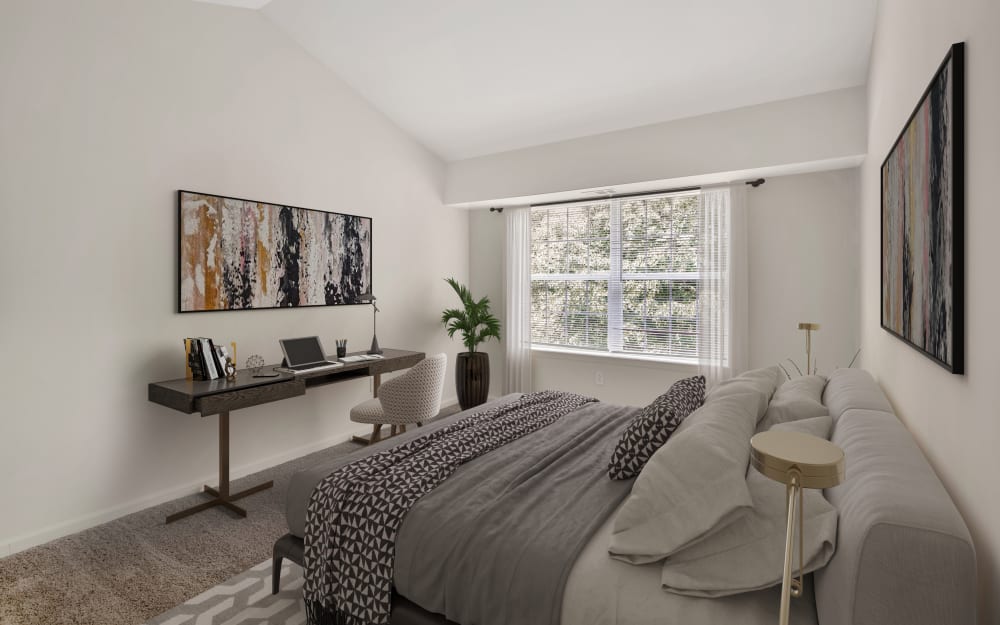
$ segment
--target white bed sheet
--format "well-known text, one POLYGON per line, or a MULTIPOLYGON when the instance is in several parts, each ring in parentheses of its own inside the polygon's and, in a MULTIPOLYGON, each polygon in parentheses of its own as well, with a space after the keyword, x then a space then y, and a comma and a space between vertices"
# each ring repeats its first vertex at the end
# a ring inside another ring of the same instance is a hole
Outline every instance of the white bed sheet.
MULTIPOLYGON (((610 558, 608 549, 615 512, 593 536, 578 558, 570 572, 563 598, 561 625, 716 625, 733 623, 743 625, 773 625, 778 622, 780 587, 721 598, 710 599, 681 596, 662 590, 660 580, 661 563, 633 565, 610 558)), ((818 625, 810 577, 806 579, 806 591, 801 599, 792 599, 791 623, 798 625, 818 625)))

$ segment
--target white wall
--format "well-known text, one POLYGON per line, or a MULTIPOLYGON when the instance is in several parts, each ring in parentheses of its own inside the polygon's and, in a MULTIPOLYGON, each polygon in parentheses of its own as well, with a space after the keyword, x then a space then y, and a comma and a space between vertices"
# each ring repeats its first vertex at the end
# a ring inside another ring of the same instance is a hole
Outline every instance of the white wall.
POLYGON ((858 313, 859 299, 858 266, 859 241, 858 170, 854 168, 818 173, 768 178, 766 184, 748 191, 748 226, 750 367, 763 367, 791 357, 801 368, 805 366, 805 332, 796 330, 799 322, 817 322, 821 331, 813 333, 813 356, 821 373, 828 373, 838 366, 847 367, 859 346, 858 313))
MULTIPOLYGON (((821 373, 848 364, 859 343, 857 318, 858 302, 857 267, 858 242, 857 169, 852 169, 769 178, 765 185, 748 191, 750 314, 750 363, 752 367, 768 366, 791 356, 802 366, 804 362, 804 335, 796 329, 799 321, 819 322, 823 329, 815 334, 814 349, 821 373)), ((612 403, 645 405, 677 380, 696 373, 696 366, 631 360, 608 356, 557 353, 535 350, 532 355, 534 390, 557 389, 588 394, 612 403), (603 384, 598 384, 598 373, 604 378, 603 384)), ((485 210, 472 210, 470 216, 470 281, 477 295, 486 293, 502 311, 502 264, 491 261, 504 239, 503 219, 485 210)), ((502 370, 492 367, 492 388, 502 387, 502 370)), ((493 354, 492 363, 503 362, 493 354)))
POLYGON ((864 365, 876 375, 899 414, 930 459, 970 527, 976 545, 979 568, 979 622, 985 624, 1000 621, 997 567, 1000 563, 1000 499, 997 495, 996 477, 1000 472, 1000 412, 997 389, 1000 372, 996 326, 1000 299, 996 274, 1000 261, 1000 248, 997 244, 1000 216, 996 203, 995 183, 1000 166, 1000 75, 997 71, 1000 43, 996 33, 1000 20, 1000 3, 977 0, 956 0, 946 3, 929 0, 881 0, 869 76, 869 156, 861 171, 861 273, 862 283, 861 316, 864 365), (966 41, 966 279, 965 320, 966 375, 954 376, 880 328, 880 165, 952 42, 966 41))
MULTIPOLYGON (((176 189, 186 188, 374 217, 374 283, 380 306, 379 337, 382 345, 455 354, 461 345, 446 338, 438 317, 454 297, 441 277, 469 278, 467 213, 441 205, 444 165, 405 135, 257 13, 180 0, 4 1, 0 21, 0 276, 4 294, 0 311, 0 377, 4 402, 0 422, 0 554, 196 489, 217 467, 217 419, 179 413, 146 402, 146 383, 183 375, 182 337, 203 335, 238 342, 240 361, 255 352, 276 361, 279 337, 317 333, 329 344, 345 336, 354 348, 366 347, 371 337, 371 308, 347 307, 176 315, 176 189)), ((307 396, 233 413, 232 461, 236 474, 346 438, 355 429, 347 418, 349 407, 371 395, 364 379, 310 391, 307 396)))
MULTIPOLYGON (((732 110, 448 163, 445 201, 452 204, 518 199, 545 194, 653 181, 678 181, 710 174, 733 173, 722 180, 739 178, 738 172, 776 168, 810 169, 809 164, 852 160, 855 165, 866 149, 865 89, 857 87, 732 110)), ((688 184, 703 184, 707 180, 695 180, 688 184)), ((829 168, 815 165, 811 169, 829 168)))
MULTIPOLYGON (((501 339, 505 338, 506 318, 504 307, 503 270, 505 237, 505 214, 484 210, 468 211, 469 229, 469 287, 474 297, 479 298, 487 295, 490 299, 492 312, 501 322, 501 339)), ((490 396, 501 396, 504 390, 505 362, 503 343, 492 339, 479 346, 480 350, 489 354, 490 362, 490 396)))

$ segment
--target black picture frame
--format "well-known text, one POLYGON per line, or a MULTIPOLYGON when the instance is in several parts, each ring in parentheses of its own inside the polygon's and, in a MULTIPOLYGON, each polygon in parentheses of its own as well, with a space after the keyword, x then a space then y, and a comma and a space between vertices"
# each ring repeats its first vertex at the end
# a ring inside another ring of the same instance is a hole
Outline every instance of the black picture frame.
POLYGON ((373 260, 373 221, 371 217, 307 208, 285 204, 179 189, 177 193, 177 313, 187 313, 333 306, 368 305, 356 299, 366 292, 372 292, 373 260), (270 261, 276 254, 269 254, 267 270, 261 275, 258 240, 248 241, 260 231, 250 234, 246 229, 237 256, 227 257, 224 248, 233 247, 224 243, 223 211, 248 210, 252 208, 259 215, 264 215, 294 240, 277 254, 282 260, 276 265, 270 261), (197 272, 192 265, 196 259, 208 264, 204 250, 192 249, 192 241, 205 237, 205 223, 191 224, 187 223, 197 209, 190 204, 185 209, 185 201, 197 202, 201 197, 219 213, 218 219, 206 217, 208 210, 197 212, 199 219, 212 219, 208 229, 219 233, 219 242, 213 245, 213 263, 220 262, 222 276, 213 276, 213 284, 225 286, 227 298, 215 301, 219 306, 207 305, 207 297, 200 302, 189 297, 193 284, 197 284, 197 272), (253 305, 253 299, 262 300, 261 294, 252 290, 273 270, 287 270, 294 266, 294 278, 284 273, 273 285, 274 305, 253 305), (312 297, 303 302, 299 287, 303 278, 298 271, 306 266, 308 276, 323 275, 323 279, 310 280, 312 297), (302 238, 302 233, 321 231, 325 235, 302 238), (309 245, 314 253, 303 258, 303 248, 309 245), (324 264, 320 273, 314 265, 318 256, 324 264), (316 292, 317 287, 322 289, 322 302, 316 292), (249 271, 238 269, 249 267, 249 271))
POLYGON ((952 45, 898 136, 880 168, 881 301, 880 320, 882 328, 954 374, 964 374, 964 340, 965 76, 964 42, 952 45))

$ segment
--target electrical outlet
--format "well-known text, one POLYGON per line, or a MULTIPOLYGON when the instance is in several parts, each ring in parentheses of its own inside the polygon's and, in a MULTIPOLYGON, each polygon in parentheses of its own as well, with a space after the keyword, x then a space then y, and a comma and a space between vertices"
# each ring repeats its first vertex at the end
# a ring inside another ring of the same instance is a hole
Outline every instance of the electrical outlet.
POLYGON ((595 374, 595 384, 598 385, 604 385, 605 382, 604 375, 603 371, 597 371, 595 374))

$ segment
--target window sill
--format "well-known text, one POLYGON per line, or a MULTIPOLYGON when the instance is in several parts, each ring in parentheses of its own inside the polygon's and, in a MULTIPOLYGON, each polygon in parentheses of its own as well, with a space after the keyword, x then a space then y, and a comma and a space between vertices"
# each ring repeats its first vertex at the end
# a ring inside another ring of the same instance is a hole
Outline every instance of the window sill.
POLYGON ((539 345, 531 344, 532 352, 585 359, 591 358, 621 361, 621 365, 631 363, 649 365, 665 365, 682 368, 697 368, 698 364, 696 359, 674 357, 592 351, 545 345, 539 345))

